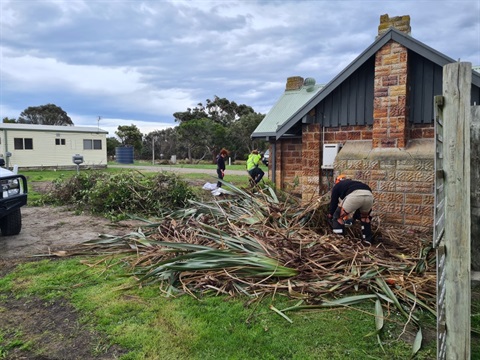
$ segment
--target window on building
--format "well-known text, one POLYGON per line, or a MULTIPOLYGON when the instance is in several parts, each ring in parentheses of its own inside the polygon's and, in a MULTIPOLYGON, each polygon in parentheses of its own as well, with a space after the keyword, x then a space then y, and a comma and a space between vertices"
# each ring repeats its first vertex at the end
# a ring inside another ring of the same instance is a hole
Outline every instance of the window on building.
POLYGON ((33 150, 33 139, 31 138, 14 138, 14 149, 17 150, 33 150))
POLYGON ((64 139, 55 139, 55 145, 66 145, 66 140, 64 139))
POLYGON ((102 141, 100 140, 84 139, 83 142, 83 146, 84 150, 92 150, 90 149, 97 150, 101 150, 102 148, 102 141))

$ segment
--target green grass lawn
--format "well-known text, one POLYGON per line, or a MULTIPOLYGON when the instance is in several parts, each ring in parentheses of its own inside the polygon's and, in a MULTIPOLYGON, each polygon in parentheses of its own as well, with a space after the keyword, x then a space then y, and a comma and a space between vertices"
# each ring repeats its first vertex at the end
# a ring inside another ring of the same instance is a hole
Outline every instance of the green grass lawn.
MULTIPOLYGON (((403 320, 395 313, 389 314, 386 320, 386 328, 381 337, 383 348, 379 345, 375 334, 374 303, 366 303, 359 307, 288 313, 289 322, 269 308, 285 309, 295 303, 279 293, 256 302, 249 302, 249 298, 232 299, 225 296, 204 296, 197 299, 187 295, 176 298, 165 298, 158 287, 136 288, 131 277, 124 277, 126 269, 120 264, 107 268, 108 261, 99 266, 88 267, 80 262, 97 263, 99 258, 79 258, 59 261, 46 260, 22 265, 13 272, 0 280, 0 297, 10 293, 17 297, 37 296, 49 301, 60 298, 68 300, 78 311, 83 323, 107 335, 111 345, 116 344, 129 351, 121 359, 327 359, 409 359, 412 346, 399 338, 403 330, 403 320), (129 290, 120 290, 127 285, 133 285, 129 290)), ((435 343, 430 342, 418 355, 417 359, 435 359, 435 343)), ((21 336, 15 340, 21 343, 21 336)))

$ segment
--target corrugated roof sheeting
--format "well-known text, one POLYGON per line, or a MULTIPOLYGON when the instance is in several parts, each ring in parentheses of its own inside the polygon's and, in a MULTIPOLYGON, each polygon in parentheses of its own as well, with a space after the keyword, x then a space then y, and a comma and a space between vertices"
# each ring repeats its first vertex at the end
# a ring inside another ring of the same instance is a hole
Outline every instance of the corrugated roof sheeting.
POLYGON ((271 136, 275 136, 277 130, 284 122, 290 118, 313 97, 318 93, 323 86, 321 85, 315 85, 312 91, 307 91, 308 87, 304 86, 298 90, 293 90, 285 91, 277 102, 268 113, 252 134, 252 137, 271 136))

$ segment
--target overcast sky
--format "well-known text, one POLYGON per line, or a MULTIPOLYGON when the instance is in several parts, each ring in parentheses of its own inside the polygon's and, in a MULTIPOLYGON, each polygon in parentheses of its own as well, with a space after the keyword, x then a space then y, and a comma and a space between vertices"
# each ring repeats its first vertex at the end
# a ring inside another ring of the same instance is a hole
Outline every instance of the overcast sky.
POLYGON ((77 126, 99 126, 113 136, 118 126, 135 124, 144 134, 176 125, 172 114, 197 105, 216 96, 251 106, 257 112, 266 114, 282 94, 289 76, 314 77, 318 83, 327 83, 372 43, 377 35, 380 15, 388 13, 390 17, 410 14, 413 37, 451 58, 480 65, 480 0, 383 0, 373 1, 351 0, 270 1, 264 0, 169 0, 82 0, 0 0, 0 117, 16 118, 28 107, 51 103, 63 108, 77 126))

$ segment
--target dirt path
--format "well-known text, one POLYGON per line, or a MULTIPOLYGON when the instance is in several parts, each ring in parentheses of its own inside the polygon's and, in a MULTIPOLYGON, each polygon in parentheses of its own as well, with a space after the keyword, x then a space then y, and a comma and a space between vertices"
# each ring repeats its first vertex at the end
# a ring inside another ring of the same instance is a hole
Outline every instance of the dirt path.
POLYGON ((7 237, 0 237, 0 259, 16 259, 38 255, 45 255, 85 241, 97 238, 99 234, 104 233, 115 235, 121 235, 127 233, 129 229, 135 226, 133 222, 125 221, 117 223, 113 223, 105 218, 87 215, 78 215, 64 207, 30 207, 26 206, 21 209, 22 213, 22 230, 19 235, 7 237))
MULTIPOLYGON (((47 302, 37 298, 19 299, 8 293, 0 293, 0 358, 46 360, 60 359, 71 360, 100 359, 105 360, 116 359, 125 351, 119 348, 109 346, 105 336, 96 333, 79 322, 76 310, 63 300, 58 300, 47 302), (9 349, 3 348, 18 339, 20 333, 22 342, 30 341, 32 345, 25 348, 16 347, 9 349)), ((100 234, 124 235, 136 227, 134 222, 126 221, 115 224, 104 218, 84 215, 77 215, 63 207, 27 207, 22 207, 22 230, 19 235, 8 237, 0 237, 0 278, 4 276, 18 264, 27 261, 34 261, 38 259, 35 255, 47 255, 95 238, 100 234)))

